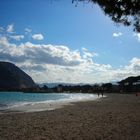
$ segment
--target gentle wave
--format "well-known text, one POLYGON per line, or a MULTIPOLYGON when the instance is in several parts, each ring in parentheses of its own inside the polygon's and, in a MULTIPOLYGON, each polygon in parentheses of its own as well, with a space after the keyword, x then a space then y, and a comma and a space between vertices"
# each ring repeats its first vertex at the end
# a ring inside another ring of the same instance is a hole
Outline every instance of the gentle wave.
POLYGON ((49 96, 58 96, 56 100, 54 97, 51 99, 51 98, 41 101, 22 101, 18 102, 10 103, 6 105, 3 105, 3 103, 0 107, 0 110, 7 110, 5 109, 13 110, 30 111, 37 111, 48 110, 52 110, 56 108, 59 108, 59 106, 62 106, 67 104, 70 103, 81 101, 95 100, 99 98, 97 95, 93 94, 89 94, 75 93, 76 94, 72 93, 73 94, 63 93, 57 94, 53 93, 55 94, 49 94, 49 96))

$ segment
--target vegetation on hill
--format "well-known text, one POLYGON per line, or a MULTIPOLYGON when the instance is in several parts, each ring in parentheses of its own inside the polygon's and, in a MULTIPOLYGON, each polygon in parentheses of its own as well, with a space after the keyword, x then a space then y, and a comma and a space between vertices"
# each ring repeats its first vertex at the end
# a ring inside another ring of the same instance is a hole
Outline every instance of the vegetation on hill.
POLYGON ((59 92, 63 93, 61 92, 72 93, 103 93, 101 92, 110 93, 131 93, 140 92, 140 76, 136 76, 138 77, 129 77, 115 84, 110 83, 96 84, 92 85, 88 84, 84 85, 72 85, 68 84, 68 85, 59 84, 58 86, 52 87, 51 88, 46 86, 47 85, 45 85, 39 89, 41 90, 39 91, 46 92, 58 92, 59 94, 59 92))

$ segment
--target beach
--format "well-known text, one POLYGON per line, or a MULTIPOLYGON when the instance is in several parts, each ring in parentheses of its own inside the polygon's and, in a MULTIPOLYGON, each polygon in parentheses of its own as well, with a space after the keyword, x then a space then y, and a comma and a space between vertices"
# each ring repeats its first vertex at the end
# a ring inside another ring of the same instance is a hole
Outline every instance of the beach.
POLYGON ((37 112, 6 112, 0 115, 0 140, 139 140, 140 138, 140 96, 137 97, 133 94, 106 94, 106 98, 101 98, 97 100, 91 101, 82 102, 74 103, 69 105, 65 105, 63 108, 59 108, 54 110, 37 112))

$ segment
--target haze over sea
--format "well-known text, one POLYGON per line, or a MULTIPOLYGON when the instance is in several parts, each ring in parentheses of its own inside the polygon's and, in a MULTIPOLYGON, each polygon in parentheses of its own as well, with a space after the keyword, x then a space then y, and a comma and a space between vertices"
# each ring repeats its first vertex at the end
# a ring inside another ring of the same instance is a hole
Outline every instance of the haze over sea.
POLYGON ((98 98, 97 95, 93 94, 71 93, 72 94, 64 93, 46 93, 48 94, 40 93, 31 93, 13 92, 1 92, 0 95, 0 111, 4 111, 5 110, 30 112, 34 111, 51 110, 62 107, 64 105, 69 104, 73 102, 84 101, 90 100, 94 100, 98 98))

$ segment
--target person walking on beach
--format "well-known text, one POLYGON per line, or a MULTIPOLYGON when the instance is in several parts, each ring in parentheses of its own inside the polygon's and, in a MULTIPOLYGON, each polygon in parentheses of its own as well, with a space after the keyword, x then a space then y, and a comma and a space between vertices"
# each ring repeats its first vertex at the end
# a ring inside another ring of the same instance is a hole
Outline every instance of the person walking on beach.
POLYGON ((103 90, 101 93, 101 94, 103 98, 103 90))
POLYGON ((103 86, 101 89, 101 94, 103 98, 104 90, 105 90, 103 86))

